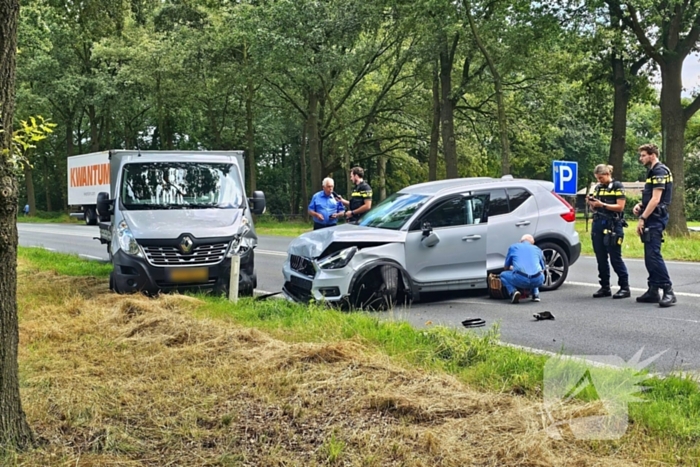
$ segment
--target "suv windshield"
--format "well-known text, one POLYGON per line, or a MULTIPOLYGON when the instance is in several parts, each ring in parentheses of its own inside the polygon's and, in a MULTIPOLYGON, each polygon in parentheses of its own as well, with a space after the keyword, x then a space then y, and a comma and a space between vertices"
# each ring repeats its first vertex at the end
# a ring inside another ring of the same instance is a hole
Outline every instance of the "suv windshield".
POLYGON ((245 207, 245 201, 242 188, 235 165, 223 163, 189 162, 155 162, 151 163, 132 163, 124 166, 120 185, 121 202, 126 210, 150 209, 195 209, 218 208, 228 209, 245 207))
POLYGON ((395 193, 370 210, 360 221, 359 225, 386 229, 397 230, 401 228, 404 224, 424 203, 429 196, 424 195, 395 193))

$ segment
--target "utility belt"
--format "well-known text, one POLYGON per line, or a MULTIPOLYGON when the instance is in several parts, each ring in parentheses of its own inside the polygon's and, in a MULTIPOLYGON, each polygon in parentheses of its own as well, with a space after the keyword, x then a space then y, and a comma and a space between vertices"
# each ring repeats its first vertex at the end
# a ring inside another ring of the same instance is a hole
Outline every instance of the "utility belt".
POLYGON ((607 229, 607 228, 602 231, 603 239, 603 243, 605 247, 617 245, 621 246, 623 242, 624 236, 624 232, 618 234, 613 228, 607 229))
POLYGON ((613 225, 620 225, 623 227, 628 227, 628 223, 621 214, 613 213, 609 213, 595 212, 593 216, 593 220, 604 220, 609 221, 613 225))
MULTIPOLYGON (((660 217, 664 217, 668 215, 668 205, 666 204, 659 204, 650 215, 649 217, 654 216, 660 217)), ((647 206, 643 205, 641 209, 642 214, 643 213, 647 206)))

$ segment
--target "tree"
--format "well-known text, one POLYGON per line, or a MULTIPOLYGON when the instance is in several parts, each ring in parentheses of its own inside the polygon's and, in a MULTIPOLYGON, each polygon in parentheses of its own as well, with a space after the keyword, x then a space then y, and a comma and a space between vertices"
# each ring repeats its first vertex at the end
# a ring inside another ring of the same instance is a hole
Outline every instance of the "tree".
POLYGON ((669 233, 677 235, 688 235, 684 206, 685 202, 685 176, 684 163, 685 141, 685 129, 690 119, 700 108, 700 95, 696 97, 689 105, 684 106, 681 98, 682 86, 682 71, 684 60, 697 46, 700 35, 700 5, 696 2, 673 0, 657 4, 635 1, 606 0, 610 7, 633 31, 644 51, 660 68, 662 83, 660 101, 662 120, 662 155, 673 173, 674 179, 674 199, 669 208, 669 233))
POLYGON ((18 184, 11 159, 12 143, 12 125, 14 109, 14 95, 18 21, 19 17, 19 0, 0 0, 0 123, 2 127, 0 151, 0 449, 23 449, 33 444, 33 436, 21 405, 19 390, 18 346, 19 335, 16 294, 17 284, 17 274, 16 269, 18 236, 16 223, 18 194, 18 184))

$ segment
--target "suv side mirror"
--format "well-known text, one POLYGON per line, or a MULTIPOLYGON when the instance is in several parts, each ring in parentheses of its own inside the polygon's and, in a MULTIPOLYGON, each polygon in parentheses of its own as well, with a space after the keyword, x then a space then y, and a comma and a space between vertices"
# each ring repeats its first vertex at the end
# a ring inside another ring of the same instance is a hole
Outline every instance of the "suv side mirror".
POLYGON ((100 221, 105 222, 109 221, 113 204, 114 201, 109 198, 109 194, 105 192, 100 192, 97 196, 96 207, 98 216, 100 221))
POLYGON ((432 232, 432 228, 430 223, 428 222, 424 222, 422 225, 421 229, 422 231, 422 237, 424 238, 429 236, 432 232))
POLYGON ((265 196, 263 191, 253 191, 253 197, 248 199, 249 203, 251 206, 251 210, 253 214, 264 214, 266 207, 266 203, 265 196))

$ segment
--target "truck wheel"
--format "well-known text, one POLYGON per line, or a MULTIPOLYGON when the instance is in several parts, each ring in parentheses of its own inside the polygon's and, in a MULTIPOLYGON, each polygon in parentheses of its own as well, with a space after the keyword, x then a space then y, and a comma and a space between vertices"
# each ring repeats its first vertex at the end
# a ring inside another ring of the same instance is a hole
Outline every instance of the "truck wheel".
POLYGON ((95 207, 86 207, 84 211, 84 218, 86 225, 97 225, 98 219, 97 220, 97 215, 95 207))

